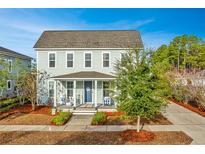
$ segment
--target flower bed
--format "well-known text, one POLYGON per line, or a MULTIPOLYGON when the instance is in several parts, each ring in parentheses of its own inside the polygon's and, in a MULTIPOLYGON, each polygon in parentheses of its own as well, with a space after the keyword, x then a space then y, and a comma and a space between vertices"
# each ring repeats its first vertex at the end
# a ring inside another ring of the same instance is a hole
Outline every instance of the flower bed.
POLYGON ((61 126, 67 123, 70 118, 71 118, 72 114, 73 113, 67 112, 61 112, 53 118, 51 122, 52 125, 61 126))
POLYGON ((127 131, 123 131, 121 134, 121 136, 125 141, 133 143, 136 142, 143 142, 152 141, 154 139, 155 135, 153 132, 149 132, 145 130, 140 130, 142 131, 138 132, 135 130, 125 130, 127 131))
POLYGON ((197 113, 202 116, 205 117, 205 111, 202 110, 202 109, 192 106, 193 105, 183 103, 174 99, 170 100, 174 103, 175 103, 188 109, 196 113, 197 113))
MULTIPOLYGON (((99 112, 93 117, 92 121, 92 125, 136 125, 137 123, 137 119, 133 117, 126 116, 123 112, 99 112)), ((173 124, 170 121, 161 114, 159 114, 154 117, 154 118, 149 120, 141 118, 141 123, 152 125, 152 124, 155 125, 159 124, 160 125, 168 125, 173 124)))

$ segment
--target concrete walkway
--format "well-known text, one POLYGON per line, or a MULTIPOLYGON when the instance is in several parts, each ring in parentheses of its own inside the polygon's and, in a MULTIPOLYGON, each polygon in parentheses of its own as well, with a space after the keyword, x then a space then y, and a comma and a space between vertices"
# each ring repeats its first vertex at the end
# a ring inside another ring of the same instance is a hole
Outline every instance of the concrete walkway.
MULTIPOLYGON (((193 112, 173 103, 170 103, 163 113, 163 115, 169 119, 173 124, 174 125, 145 125, 143 129, 149 130, 152 131, 182 131, 191 137, 193 140, 192 144, 205 144, 205 118, 193 112)), ((95 126, 91 126, 92 115, 74 115, 71 119, 66 125, 62 126, 37 125, 0 125, 0 131, 122 131, 128 129, 136 129, 136 127, 132 125, 111 125, 95 126)))

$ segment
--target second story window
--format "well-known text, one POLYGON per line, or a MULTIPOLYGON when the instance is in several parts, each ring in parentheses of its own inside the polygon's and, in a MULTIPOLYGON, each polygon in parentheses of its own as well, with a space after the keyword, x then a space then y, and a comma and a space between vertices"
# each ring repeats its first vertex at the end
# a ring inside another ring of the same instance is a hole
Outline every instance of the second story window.
POLYGON ((103 67, 109 67, 109 53, 103 53, 103 67))
POLYGON ((73 67, 73 53, 67 53, 67 67, 73 67))
POLYGON ((91 67, 91 53, 85 53, 85 67, 91 67))
POLYGON ((56 54, 54 53, 49 53, 49 67, 53 68, 52 67, 54 68, 56 64, 56 54))
POLYGON ((8 70, 11 74, 12 70, 12 60, 8 60, 8 70))

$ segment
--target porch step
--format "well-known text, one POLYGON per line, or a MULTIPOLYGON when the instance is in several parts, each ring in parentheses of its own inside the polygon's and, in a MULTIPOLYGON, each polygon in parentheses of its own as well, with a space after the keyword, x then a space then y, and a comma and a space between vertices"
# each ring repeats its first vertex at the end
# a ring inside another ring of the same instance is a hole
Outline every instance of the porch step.
POLYGON ((93 115, 98 111, 95 110, 91 110, 93 111, 87 110, 88 111, 84 110, 74 110, 72 111, 73 115, 93 115))

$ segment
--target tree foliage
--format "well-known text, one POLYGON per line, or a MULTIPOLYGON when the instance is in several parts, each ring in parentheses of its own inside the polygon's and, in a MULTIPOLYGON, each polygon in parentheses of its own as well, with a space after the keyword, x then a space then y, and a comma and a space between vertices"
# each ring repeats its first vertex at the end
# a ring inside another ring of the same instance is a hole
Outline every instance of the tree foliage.
POLYGON ((179 71, 184 71, 188 72, 192 70, 200 70, 205 69, 205 43, 199 38, 195 36, 191 35, 190 36, 186 35, 182 35, 182 36, 175 37, 172 42, 168 45, 163 45, 156 50, 156 52, 153 52, 152 59, 152 63, 156 68, 161 67, 163 71, 172 70, 172 69, 176 69, 179 71))
POLYGON ((162 97, 163 95, 166 83, 163 79, 154 72, 150 66, 148 59, 148 55, 144 52, 140 50, 132 49, 123 57, 122 61, 117 61, 115 68, 117 79, 116 77, 117 90, 114 99, 116 99, 118 103, 117 106, 119 110, 125 112, 128 116, 132 116, 140 118, 140 117, 147 118, 151 118, 155 115, 160 112, 161 107, 166 104, 162 97))

